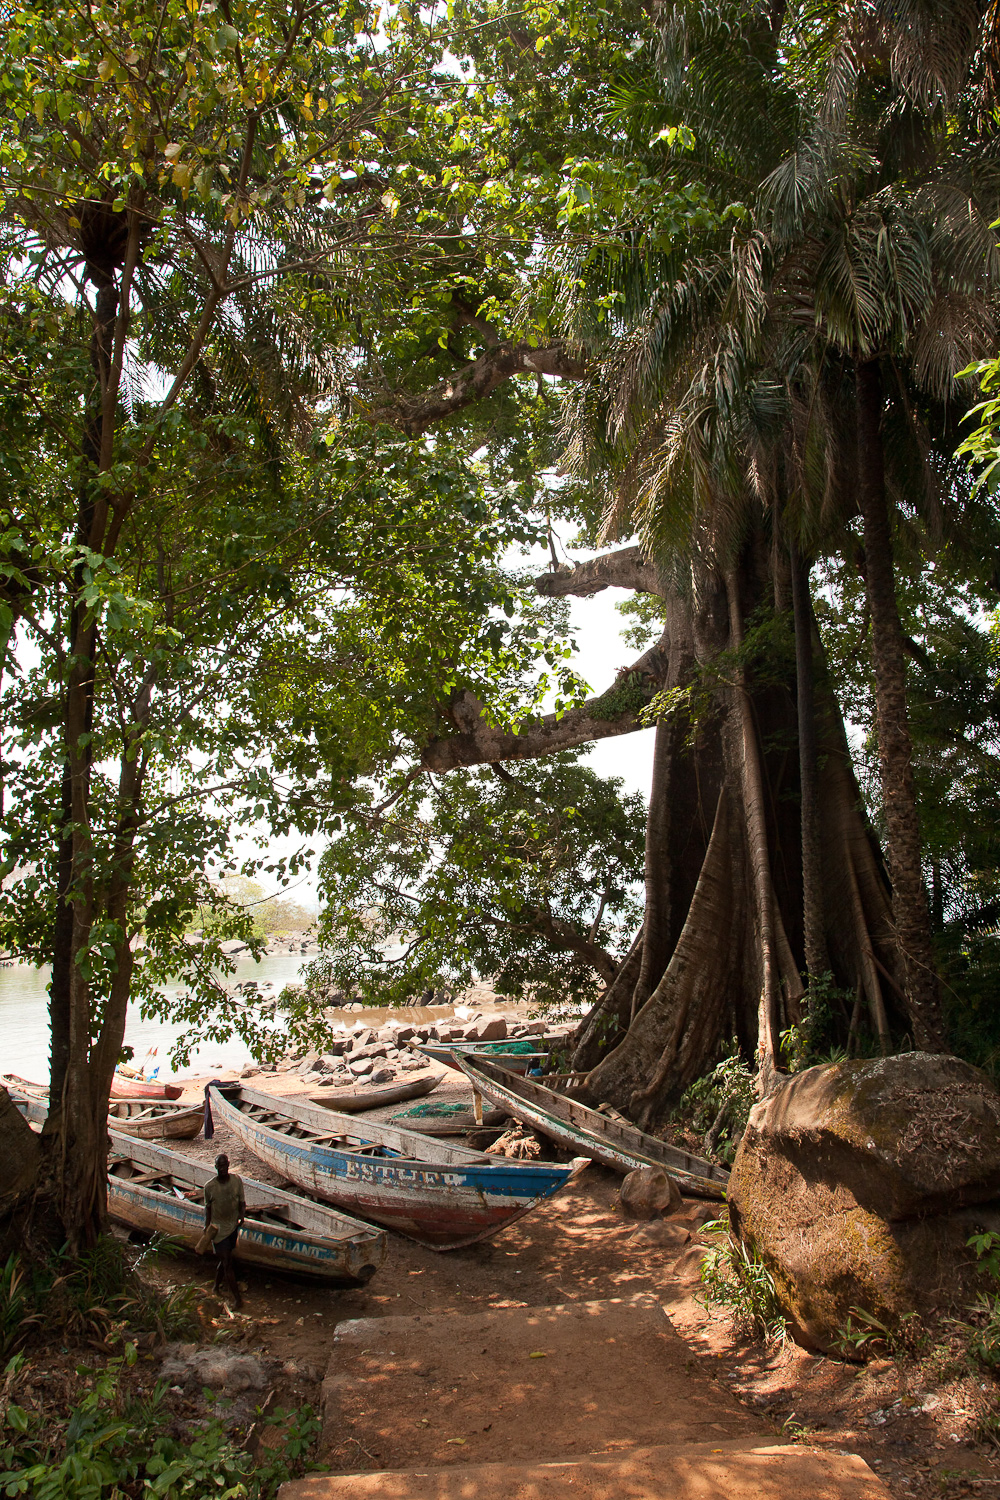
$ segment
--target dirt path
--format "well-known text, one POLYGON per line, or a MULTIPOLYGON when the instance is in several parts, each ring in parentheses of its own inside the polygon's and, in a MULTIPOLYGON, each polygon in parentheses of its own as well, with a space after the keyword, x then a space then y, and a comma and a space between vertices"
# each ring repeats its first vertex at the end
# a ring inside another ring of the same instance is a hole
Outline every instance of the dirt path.
MULTIPOLYGON (((233 1320, 211 1297, 204 1302, 217 1327, 245 1348, 263 1348, 285 1367, 276 1400, 285 1405, 307 1401, 320 1407, 320 1384, 329 1364, 336 1326, 345 1320, 478 1313, 490 1309, 547 1307, 650 1295, 663 1307, 683 1342, 683 1362, 714 1385, 720 1425, 732 1424, 741 1406, 759 1433, 806 1438, 811 1446, 863 1456, 895 1497, 976 1494, 1000 1496, 1000 1468, 976 1432, 987 1398, 965 1372, 948 1371, 946 1357, 910 1368, 886 1359, 863 1367, 811 1356, 793 1344, 767 1348, 739 1345, 726 1314, 707 1311, 700 1301, 700 1258, 695 1239, 686 1249, 644 1243, 617 1205, 619 1177, 593 1165, 574 1185, 485 1244, 439 1254, 391 1234, 387 1262, 366 1289, 334 1292, 246 1270, 246 1318, 233 1320)), ((428 1411, 380 1413, 374 1384, 371 1402, 330 1442, 323 1466, 346 1473, 394 1466, 403 1454, 385 1434, 400 1425, 417 1432, 428 1411)), ((458 1389, 434 1389, 432 1405, 439 1436, 435 1451, 459 1458, 463 1453, 447 1447, 448 1439, 465 1440, 473 1425, 486 1428, 503 1389, 494 1379, 477 1393, 483 1372, 472 1359, 458 1389)), ((224 1149, 238 1173, 266 1179, 267 1171, 222 1125, 213 1140, 188 1142, 183 1149, 208 1161, 224 1149)), ((213 1264, 186 1256, 159 1271, 169 1280, 211 1287, 213 1264)), ((571 1404, 576 1374, 571 1362, 559 1374, 571 1404)), ((649 1419, 655 1432, 655 1394, 646 1393, 649 1419)), ((697 1203, 684 1205, 695 1236, 697 1203)), ((415 1391, 429 1378, 416 1374, 415 1391)))

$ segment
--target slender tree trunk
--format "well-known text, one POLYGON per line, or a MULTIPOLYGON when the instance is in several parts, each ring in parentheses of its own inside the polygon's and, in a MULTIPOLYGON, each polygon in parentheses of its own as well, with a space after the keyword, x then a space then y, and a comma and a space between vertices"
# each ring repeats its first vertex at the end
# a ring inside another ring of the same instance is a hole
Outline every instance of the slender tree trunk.
MULTIPOLYGON (((780 987, 775 924, 775 900, 768 840, 763 775, 751 700, 747 687, 745 668, 740 664, 735 688, 741 735, 743 793, 753 885, 755 912, 760 944, 762 980, 758 1050, 761 1093, 771 1092, 779 1068, 780 1028, 780 987)), ((726 580, 732 648, 738 652, 744 643, 743 617, 737 576, 729 575, 726 580)))
POLYGON ((905 993, 914 1042, 920 1050, 943 1051, 944 1033, 927 898, 921 870, 921 840, 912 769, 912 750, 907 717, 903 636, 895 592, 891 531, 885 483, 881 428, 883 403, 880 369, 877 360, 856 361, 859 475, 859 497, 865 549, 867 597, 871 616, 879 751, 895 928, 901 956, 905 993))
POLYGON ((649 805, 646 828, 644 877, 645 903, 641 964, 632 999, 631 1016, 635 1016, 655 989, 667 965, 675 938, 671 928, 670 852, 671 820, 671 769, 676 760, 675 743, 680 728, 674 716, 657 721, 649 805))
POLYGON ((809 564, 801 555, 794 538, 790 540, 791 583, 796 659, 796 698, 799 758, 804 942, 807 977, 811 979, 828 971, 830 966, 826 943, 822 891, 820 824, 812 652, 812 613, 809 589, 809 564))

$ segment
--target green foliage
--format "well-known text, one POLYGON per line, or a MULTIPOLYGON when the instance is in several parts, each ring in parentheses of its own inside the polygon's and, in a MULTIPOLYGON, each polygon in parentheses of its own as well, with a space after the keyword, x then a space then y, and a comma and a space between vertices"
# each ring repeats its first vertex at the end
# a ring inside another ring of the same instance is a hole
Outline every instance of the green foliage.
POLYGON ((18 1257, 12 1253, 0 1271, 0 1359, 5 1360, 27 1336, 32 1325, 38 1321, 38 1316, 29 1309, 25 1273, 18 1257))
POLYGON ((390 807, 353 820, 333 842, 319 864, 326 902, 318 925, 321 956, 308 970, 309 990, 323 993, 328 986, 379 1005, 402 1002, 444 982, 460 985, 488 976, 500 993, 544 1003, 590 1002, 630 941, 640 914, 637 883, 641 878, 645 819, 640 797, 621 795, 621 784, 578 764, 577 753, 564 753, 543 764, 518 764, 515 774, 486 768, 418 781, 403 788, 390 807))
POLYGON ((927 1341, 922 1322, 916 1312, 907 1313, 892 1322, 880 1320, 873 1314, 859 1307, 852 1307, 845 1323, 838 1331, 832 1347, 849 1359, 859 1359, 872 1351, 873 1346, 880 1345, 893 1357, 916 1354, 925 1347, 927 1341))
POLYGON ((0 1330, 8 1339, 8 1351, 42 1327, 50 1338, 57 1330, 64 1338, 82 1338, 120 1344, 128 1332, 153 1334, 157 1339, 190 1337, 197 1330, 196 1289, 184 1284, 163 1294, 141 1276, 141 1268, 148 1257, 174 1254, 174 1245, 158 1236, 136 1253, 110 1235, 102 1237, 95 1246, 72 1258, 64 1251, 50 1252, 45 1258, 28 1262, 12 1255, 0 1276, 0 1330))
POLYGON ((118 1500, 128 1494, 162 1500, 272 1500, 280 1485, 299 1471, 320 1427, 309 1406, 292 1413, 279 1408, 264 1418, 265 1425, 283 1427, 281 1447, 259 1465, 233 1441, 220 1420, 212 1418, 183 1440, 164 1432, 166 1387, 158 1384, 151 1393, 137 1396, 125 1377, 136 1361, 135 1345, 129 1344, 122 1355, 111 1358, 101 1370, 80 1370, 90 1387, 71 1414, 62 1440, 55 1441, 42 1415, 11 1402, 0 1435, 0 1496, 27 1496, 34 1500, 118 1500))
MULTIPOLYGON (((730 1235, 723 1245, 710 1250, 703 1261, 701 1276, 705 1304, 722 1306, 729 1310, 737 1336, 748 1341, 766 1342, 785 1339, 786 1323, 771 1274, 752 1249, 730 1235)), ((722 1220, 705 1226, 705 1232, 724 1232, 728 1227, 722 1220)))
MULTIPOLYGON (((980 1363, 993 1370, 1000 1368, 1000 1295, 995 1292, 980 1292, 971 1311, 975 1322, 968 1344, 969 1351, 980 1363)), ((980 1269, 991 1277, 995 1285, 1000 1285, 1000 1234, 987 1231, 971 1235, 966 1246, 975 1253, 980 1269)))
POLYGON ((707 1074, 690 1085, 680 1099, 673 1118, 697 1133, 706 1137, 706 1148, 723 1162, 733 1162, 737 1143, 746 1127, 749 1113, 755 1102, 754 1075, 740 1054, 738 1043, 734 1037, 727 1055, 707 1074))
POLYGON ((838 987, 831 972, 810 977, 808 992, 803 1002, 805 1012, 801 1022, 781 1032, 781 1056, 786 1072, 795 1073, 818 1064, 839 1062, 847 1058, 847 1050, 832 1041, 837 1032, 837 1022, 834 1007, 849 1014, 855 998, 850 991, 838 987))

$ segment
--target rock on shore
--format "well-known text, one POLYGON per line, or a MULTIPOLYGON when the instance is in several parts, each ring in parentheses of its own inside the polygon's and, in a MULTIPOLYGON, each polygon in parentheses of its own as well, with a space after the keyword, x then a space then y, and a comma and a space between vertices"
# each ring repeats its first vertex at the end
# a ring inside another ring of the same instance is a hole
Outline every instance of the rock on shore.
POLYGON ((967 1239, 981 1229, 1000 1231, 1000 1096, 983 1072, 955 1058, 913 1053, 889 1058, 816 1067, 798 1075, 753 1109, 733 1169, 728 1191, 732 1232, 756 1251, 773 1275, 781 1302, 801 1340, 820 1348, 831 1347, 856 1307, 892 1324, 907 1313, 936 1311, 969 1299, 980 1280, 967 1239))

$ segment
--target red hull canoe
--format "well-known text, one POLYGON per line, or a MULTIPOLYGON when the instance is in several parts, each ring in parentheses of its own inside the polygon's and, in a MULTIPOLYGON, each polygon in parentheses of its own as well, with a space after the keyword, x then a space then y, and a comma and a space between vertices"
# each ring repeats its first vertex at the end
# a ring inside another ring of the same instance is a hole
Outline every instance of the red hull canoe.
POLYGON ((116 1073, 113 1080, 111 1091, 111 1099, 120 1099, 135 1098, 161 1100, 174 1100, 180 1098, 184 1088, 173 1084, 150 1083, 126 1078, 116 1073))

